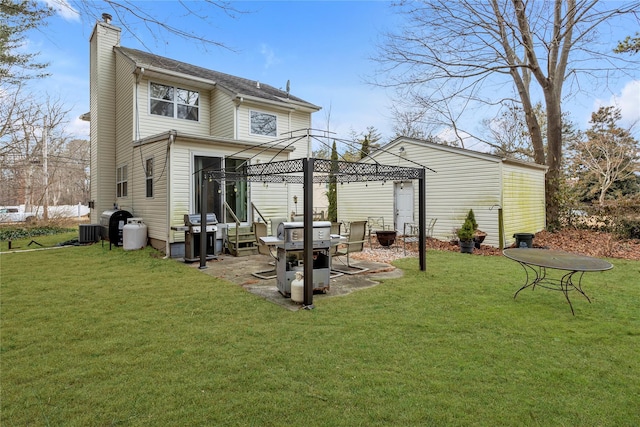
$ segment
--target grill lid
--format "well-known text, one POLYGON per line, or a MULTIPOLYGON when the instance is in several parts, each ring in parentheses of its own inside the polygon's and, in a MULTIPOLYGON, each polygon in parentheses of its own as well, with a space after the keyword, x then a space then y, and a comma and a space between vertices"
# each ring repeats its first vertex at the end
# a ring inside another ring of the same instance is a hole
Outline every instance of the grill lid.
MULTIPOLYGON (((185 225, 189 226, 200 225, 201 223, 201 214, 185 214, 184 219, 185 225)), ((214 225, 218 223, 215 213, 206 213, 206 221, 207 225, 214 225)))

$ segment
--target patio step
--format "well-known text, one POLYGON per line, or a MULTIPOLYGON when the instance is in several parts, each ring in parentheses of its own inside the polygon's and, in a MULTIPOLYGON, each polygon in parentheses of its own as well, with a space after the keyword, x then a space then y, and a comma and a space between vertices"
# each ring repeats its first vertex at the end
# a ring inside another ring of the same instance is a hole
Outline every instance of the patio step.
POLYGON ((248 226, 243 226, 238 228, 238 234, 236 240, 236 228, 231 226, 228 230, 226 244, 228 252, 236 257, 253 255, 258 253, 258 251, 254 233, 252 228, 248 226))

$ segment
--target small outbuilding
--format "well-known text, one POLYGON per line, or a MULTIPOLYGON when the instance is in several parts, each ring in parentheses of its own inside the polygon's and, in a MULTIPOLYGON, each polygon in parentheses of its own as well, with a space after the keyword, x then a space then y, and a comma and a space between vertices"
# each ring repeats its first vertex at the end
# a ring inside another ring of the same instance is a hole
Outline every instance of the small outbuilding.
MULTIPOLYGON (((545 228, 545 182, 546 166, 506 158, 490 154, 404 137, 399 137, 361 161, 392 165, 414 167, 421 165, 426 167, 426 210, 427 224, 433 224, 433 229, 428 231, 430 236, 442 240, 455 239, 455 230, 461 226, 469 210, 473 209, 479 229, 488 234, 483 244, 501 248, 511 246, 515 242, 514 233, 535 233, 545 228)), ((343 221, 350 221, 369 218, 383 218, 386 228, 394 228, 402 234, 406 222, 417 223, 418 215, 418 201, 416 185, 411 181, 370 182, 341 184, 338 188, 338 218, 343 221)))

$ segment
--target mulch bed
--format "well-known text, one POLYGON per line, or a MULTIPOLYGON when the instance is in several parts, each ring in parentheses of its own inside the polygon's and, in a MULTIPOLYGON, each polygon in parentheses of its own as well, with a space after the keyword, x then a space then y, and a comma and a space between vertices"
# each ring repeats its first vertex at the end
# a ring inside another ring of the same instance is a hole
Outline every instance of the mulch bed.
MULTIPOLYGON (((536 234, 533 240, 533 247, 560 250, 595 257, 615 258, 631 260, 640 260, 640 239, 618 240, 610 233, 574 229, 567 229, 553 233, 546 231, 542 231, 536 234)), ((352 258, 387 263, 405 256, 403 248, 402 241, 400 240, 391 248, 383 248, 374 240, 370 248, 367 243, 363 252, 351 254, 352 258)), ((426 248, 431 249, 459 252, 458 244, 431 238, 427 238, 426 248)), ((500 249, 485 245, 481 245, 480 249, 474 249, 473 255, 488 256, 503 256, 500 249)), ((418 256, 417 243, 407 244, 407 256, 418 256)))

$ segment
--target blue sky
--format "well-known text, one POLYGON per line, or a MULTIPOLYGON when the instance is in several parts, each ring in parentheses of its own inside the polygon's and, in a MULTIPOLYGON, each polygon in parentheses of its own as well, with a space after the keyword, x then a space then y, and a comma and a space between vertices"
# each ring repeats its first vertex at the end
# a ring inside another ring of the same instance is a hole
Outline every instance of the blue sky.
MULTIPOLYGON (((193 29, 229 46, 233 51, 216 47, 204 48, 195 42, 169 36, 155 40, 147 31, 135 31, 147 48, 123 28, 121 45, 144 50, 149 49, 153 53, 223 72, 263 82, 283 89, 290 79, 292 94, 324 108, 314 115, 313 127, 325 129, 330 114, 330 129, 347 138, 351 130, 362 132, 369 126, 375 126, 386 139, 393 135, 389 109, 392 94, 384 89, 366 84, 364 77, 373 73, 374 64, 369 58, 376 55, 376 43, 383 31, 393 28, 398 19, 386 1, 282 1, 234 2, 235 6, 249 12, 232 18, 216 12, 211 27, 206 28, 199 21, 185 17, 183 9, 174 1, 149 1, 137 3, 174 26, 193 29)), ((57 15, 44 29, 29 35, 29 49, 40 51, 42 60, 50 62, 51 77, 33 85, 37 90, 60 96, 72 109, 73 118, 89 110, 89 39, 94 22, 83 22, 72 15, 57 15)), ((578 98, 564 108, 571 110, 574 121, 584 128, 592 111, 600 104, 610 104, 615 95, 627 120, 640 119, 640 72, 634 76, 617 81, 614 87, 592 89, 590 96, 578 98)), ((75 120, 68 127, 69 133, 88 139, 88 124, 75 120)), ((620 28, 620 35, 632 33, 628 28, 620 28)), ((115 13, 113 24, 121 26, 115 13)), ((194 8, 203 3, 191 2, 194 8)), ((106 5, 103 10, 113 14, 106 5)))

